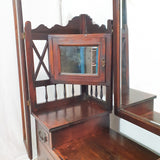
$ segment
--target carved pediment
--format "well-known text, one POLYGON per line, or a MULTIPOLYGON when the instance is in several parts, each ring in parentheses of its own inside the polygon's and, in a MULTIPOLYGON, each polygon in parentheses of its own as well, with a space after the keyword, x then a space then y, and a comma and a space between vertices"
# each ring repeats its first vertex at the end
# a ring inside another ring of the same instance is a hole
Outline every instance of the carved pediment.
POLYGON ((57 25, 57 24, 52 27, 53 28, 48 28, 44 25, 42 25, 42 24, 35 29, 32 30, 32 33, 38 33, 55 34, 72 34, 89 33, 111 33, 112 31, 112 20, 108 20, 107 29, 105 25, 102 25, 100 26, 96 24, 94 24, 92 20, 88 15, 82 14, 82 15, 74 17, 72 20, 70 20, 66 26, 57 25))

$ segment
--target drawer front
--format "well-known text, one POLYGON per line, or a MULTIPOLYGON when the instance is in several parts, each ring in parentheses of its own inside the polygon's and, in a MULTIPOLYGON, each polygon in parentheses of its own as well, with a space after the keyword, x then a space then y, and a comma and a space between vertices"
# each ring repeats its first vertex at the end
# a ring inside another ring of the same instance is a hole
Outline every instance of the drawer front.
POLYGON ((51 142, 50 138, 50 134, 37 120, 36 123, 36 129, 37 137, 37 141, 40 141, 43 145, 52 149, 52 147, 50 146, 52 146, 50 142, 51 142))
POLYGON ((37 129, 36 127, 37 137, 37 154, 38 160, 60 160, 60 159, 57 155, 52 149, 51 146, 49 133, 45 130, 46 129, 42 127, 38 121, 36 121, 36 125, 37 129))
POLYGON ((38 136, 39 140, 43 143, 47 143, 48 145, 48 136, 47 132, 41 129, 39 130, 38 131, 38 136))

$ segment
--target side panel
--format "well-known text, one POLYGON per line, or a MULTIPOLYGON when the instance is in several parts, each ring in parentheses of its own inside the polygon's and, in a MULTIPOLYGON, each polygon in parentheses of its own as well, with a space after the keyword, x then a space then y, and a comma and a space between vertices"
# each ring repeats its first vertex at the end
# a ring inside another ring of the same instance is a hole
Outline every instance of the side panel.
POLYGON ((22 11, 21 0, 12 0, 13 4, 14 21, 15 25, 16 44, 17 50, 17 59, 18 63, 19 81, 20 93, 21 107, 22 119, 23 133, 23 138, 29 158, 32 159, 32 149, 31 132, 31 127, 30 116, 30 112, 28 100, 29 100, 28 89, 27 77, 26 70, 25 49, 24 45, 23 32, 23 22, 22 11))

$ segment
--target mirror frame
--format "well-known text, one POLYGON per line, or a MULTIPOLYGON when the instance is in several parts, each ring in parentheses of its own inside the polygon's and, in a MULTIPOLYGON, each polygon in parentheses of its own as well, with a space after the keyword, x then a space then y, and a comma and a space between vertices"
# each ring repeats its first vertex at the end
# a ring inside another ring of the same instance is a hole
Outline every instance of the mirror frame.
POLYGON ((120 0, 113 0, 113 58, 114 56, 113 63, 114 79, 114 106, 115 114, 118 114, 118 110, 120 109, 120 102, 121 104, 120 95, 121 97, 120 92, 120 77, 121 79, 120 74, 120 0))
POLYGON ((121 109, 122 103, 122 97, 124 94, 127 95, 129 94, 130 87, 129 86, 129 58, 128 39, 128 32, 126 12, 127 8, 126 7, 126 0, 122 0, 123 6, 122 6, 121 2, 121 0, 113 0, 113 20, 114 18, 113 25, 113 53, 114 57, 113 61, 114 79, 114 99, 115 113, 117 114, 120 109, 121 109), (125 37, 121 37, 121 17, 122 16, 124 17, 124 22, 122 22, 125 28, 125 33, 123 33, 123 36, 125 37), (127 39, 126 40, 126 51, 122 50, 122 40, 121 38, 127 39), (121 15, 121 12, 122 12, 123 15, 121 15), (123 9, 122 9, 121 7, 123 7, 123 9))
POLYGON ((108 66, 108 62, 105 66, 105 64, 111 56, 111 46, 109 42, 110 42, 111 38, 111 34, 65 34, 61 35, 50 35, 48 36, 49 44, 49 65, 51 76, 51 81, 56 82, 76 84, 81 84, 85 85, 92 84, 97 84, 110 83, 108 79, 106 74, 108 74, 110 69, 108 66), (98 46, 98 74, 83 74, 85 75, 79 74, 72 74, 66 73, 68 74, 62 74, 61 72, 60 51, 59 46, 98 46))

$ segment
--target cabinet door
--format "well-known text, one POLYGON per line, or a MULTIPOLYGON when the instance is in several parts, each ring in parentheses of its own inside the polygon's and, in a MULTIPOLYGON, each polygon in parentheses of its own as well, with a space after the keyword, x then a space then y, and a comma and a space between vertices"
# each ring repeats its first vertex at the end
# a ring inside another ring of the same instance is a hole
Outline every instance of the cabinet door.
POLYGON ((70 83, 79 84, 85 85, 96 84, 96 85, 106 83, 110 83, 106 77, 110 77, 106 74, 110 73, 110 67, 111 55, 111 44, 110 46, 111 40, 111 34, 104 34, 99 34, 61 34, 54 35, 52 34, 48 36, 49 42, 49 63, 51 76, 51 80, 54 82, 70 83))

